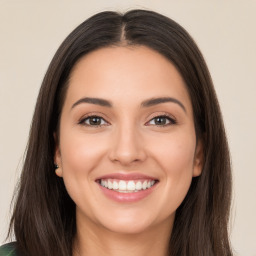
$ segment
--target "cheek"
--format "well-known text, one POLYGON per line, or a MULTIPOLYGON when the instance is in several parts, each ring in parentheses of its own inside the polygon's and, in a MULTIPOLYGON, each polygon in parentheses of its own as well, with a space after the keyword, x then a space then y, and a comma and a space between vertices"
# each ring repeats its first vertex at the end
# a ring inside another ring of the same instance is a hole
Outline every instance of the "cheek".
POLYGON ((154 152, 150 152, 154 155, 156 161, 161 168, 162 172, 162 179, 165 184, 164 185, 165 188, 162 197, 161 195, 162 204, 169 207, 165 207, 166 211, 175 211, 179 206, 182 202, 186 195, 189 189, 192 179, 193 173, 193 169, 195 146, 195 138, 187 136, 179 136, 178 135, 167 140, 161 142, 157 148, 155 148, 154 152))
POLYGON ((166 137, 162 139, 158 137, 157 145, 155 141, 152 143, 159 146, 149 147, 155 150, 151 152, 154 154, 157 161, 162 167, 162 169, 166 171, 166 175, 173 173, 175 175, 179 175, 184 172, 192 175, 194 158, 195 149, 196 145, 196 141, 195 136, 191 136, 191 132, 187 135, 183 133, 181 134, 178 133, 174 136, 166 137))
POLYGON ((74 133, 70 132, 66 135, 64 133, 61 142, 61 154, 63 167, 69 171, 76 172, 88 173, 102 156, 106 148, 105 144, 100 138, 96 138, 96 136, 90 135, 82 135, 78 136, 74 133))
POLYGON ((100 160, 103 156, 105 151, 105 143, 99 143, 99 139, 95 139, 95 136, 91 135, 84 135, 83 133, 79 133, 79 137, 76 131, 69 130, 67 133, 64 128, 60 139, 61 143, 60 145, 61 155, 61 162, 64 182, 68 192, 72 199, 76 202, 78 202, 82 196, 81 187, 83 191, 86 194, 90 189, 94 180, 93 171, 96 167, 100 160))
POLYGON ((168 184, 167 184, 172 193, 177 194, 178 197, 184 198, 190 186, 192 178, 193 170, 193 151, 187 149, 177 148, 176 149, 176 153, 170 156, 166 155, 165 157, 166 161, 164 166, 168 184))

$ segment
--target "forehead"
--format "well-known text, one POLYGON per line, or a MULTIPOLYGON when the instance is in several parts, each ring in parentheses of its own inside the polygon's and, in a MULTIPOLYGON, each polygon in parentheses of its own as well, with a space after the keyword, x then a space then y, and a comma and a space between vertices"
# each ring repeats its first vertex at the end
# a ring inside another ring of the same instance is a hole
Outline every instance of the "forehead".
POLYGON ((102 48, 92 52, 81 58, 74 67, 70 75, 69 86, 67 94, 67 100, 75 101, 82 97, 93 97, 104 98, 117 103, 126 101, 142 101, 146 98, 159 97, 167 97, 165 96, 175 97, 183 101, 187 108, 192 108, 186 86, 181 76, 173 64, 167 59, 156 51, 144 46, 128 46, 130 47, 119 46, 102 48))

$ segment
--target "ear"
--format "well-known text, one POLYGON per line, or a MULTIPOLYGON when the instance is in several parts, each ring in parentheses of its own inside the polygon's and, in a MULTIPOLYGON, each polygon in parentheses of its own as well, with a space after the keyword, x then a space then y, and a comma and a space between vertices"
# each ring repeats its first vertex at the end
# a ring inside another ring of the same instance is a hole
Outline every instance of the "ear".
POLYGON ((194 158, 193 176, 194 177, 200 176, 202 172, 204 159, 204 154, 203 141, 201 137, 197 142, 194 158))
POLYGON ((57 165, 56 169, 55 170, 56 175, 60 177, 63 177, 62 168, 61 162, 62 164, 61 158, 61 154, 59 145, 59 141, 57 137, 57 135, 55 132, 54 134, 53 137, 54 135, 55 146, 54 161, 55 165, 57 165))

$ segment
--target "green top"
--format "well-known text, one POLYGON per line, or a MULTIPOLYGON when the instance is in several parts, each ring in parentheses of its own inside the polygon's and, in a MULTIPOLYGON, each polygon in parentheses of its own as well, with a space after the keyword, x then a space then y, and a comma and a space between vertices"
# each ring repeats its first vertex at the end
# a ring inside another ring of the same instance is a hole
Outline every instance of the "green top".
POLYGON ((11 243, 9 243, 1 246, 0 249, 0 256, 18 256, 15 248, 15 243, 13 242, 11 243))

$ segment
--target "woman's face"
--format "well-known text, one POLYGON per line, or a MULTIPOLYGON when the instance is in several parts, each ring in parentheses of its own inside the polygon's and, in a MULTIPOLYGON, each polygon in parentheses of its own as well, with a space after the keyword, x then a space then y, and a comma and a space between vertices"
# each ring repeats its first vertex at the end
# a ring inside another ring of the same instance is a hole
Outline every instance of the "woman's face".
POLYGON ((57 171, 57 175, 63 177, 66 188, 70 196, 76 204, 77 223, 99 229, 106 229, 116 232, 133 234, 142 232, 156 227, 165 226, 171 229, 176 210, 183 200, 190 186, 192 178, 201 174, 202 153, 201 142, 196 140, 191 102, 183 80, 172 63, 155 51, 143 46, 125 47, 120 46, 100 49, 90 53, 81 59, 72 70, 66 97, 61 115, 60 125, 59 144, 56 149, 55 161, 60 167, 57 171))

